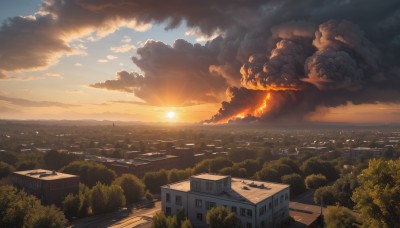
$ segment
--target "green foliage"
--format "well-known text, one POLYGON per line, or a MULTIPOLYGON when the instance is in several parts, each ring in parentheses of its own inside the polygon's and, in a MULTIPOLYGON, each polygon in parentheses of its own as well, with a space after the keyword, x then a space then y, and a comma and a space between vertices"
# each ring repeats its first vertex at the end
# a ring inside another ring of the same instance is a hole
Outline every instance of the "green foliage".
POLYGON ((269 166, 264 166, 261 170, 256 173, 256 178, 263 181, 279 182, 280 180, 281 175, 273 168, 269 166))
POLYGON ((219 158, 210 159, 206 159, 198 163, 193 169, 193 174, 206 173, 204 172, 213 173, 218 173, 218 171, 222 169, 227 167, 231 167, 233 164, 233 162, 227 158, 221 157, 217 157, 219 158))
POLYGON ((45 227, 53 227, 51 228, 65 227, 67 222, 64 215, 60 210, 53 206, 48 206, 48 207, 41 205, 39 200, 36 197, 29 195, 22 191, 17 191, 16 187, 8 186, 0 186, 0 227, 30 227, 34 228, 45 227))
POLYGON ((230 212, 227 208, 223 207, 215 207, 208 211, 207 214, 206 219, 207 223, 210 228, 219 228, 224 227, 237 228, 241 227, 241 222, 238 218, 234 212, 230 212))
POLYGON ((100 183, 96 184, 91 190, 91 195, 90 200, 91 198, 91 203, 92 209, 94 214, 98 214, 103 213, 107 211, 107 206, 109 199, 109 197, 107 191, 106 186, 100 183))
POLYGON ((290 158, 284 157, 285 158, 281 158, 277 161, 278 163, 287 165, 291 168, 292 172, 297 173, 301 173, 299 166, 294 160, 290 158))
POLYGON ((325 205, 335 205, 337 201, 335 197, 335 195, 334 190, 332 186, 325 186, 317 189, 314 194, 314 202, 319 205, 321 204, 321 202, 325 205))
POLYGON ((127 203, 130 204, 134 202, 139 201, 143 196, 145 191, 145 186, 142 181, 135 176, 131 174, 123 174, 123 175, 117 178, 114 182, 114 184, 121 186, 124 192, 126 200, 127 203))
POLYGON ((355 191, 352 198, 355 203, 355 208, 359 210, 364 226, 369 227, 400 227, 400 221, 399 217, 400 213, 400 161, 370 160, 368 168, 364 170, 358 177, 360 185, 355 191))
POLYGON ((182 222, 181 227, 182 228, 193 228, 193 227, 189 219, 186 219, 182 222))
POLYGON ((305 190, 305 186, 303 177, 296 173, 292 173, 294 174, 285 175, 281 177, 282 183, 289 184, 290 186, 290 192, 291 196, 295 196, 300 194, 304 192, 305 190))
POLYGON ((124 194, 124 190, 118 185, 112 185, 108 187, 108 198, 107 207, 108 211, 114 211, 117 209, 126 205, 126 199, 124 194))
POLYGON ((325 176, 329 181, 333 181, 339 178, 339 171, 333 166, 328 162, 319 160, 315 158, 311 158, 304 162, 304 163, 301 167, 301 169, 305 176, 307 176, 313 174, 321 174, 325 176))
POLYGON ((44 162, 47 168, 51 170, 58 170, 63 167, 67 165, 71 162, 75 161, 79 158, 75 155, 74 155, 62 152, 59 152, 55 150, 51 150, 47 152, 46 153, 43 157, 44 162))
POLYGON ((15 165, 17 163, 18 159, 15 154, 8 152, 4 152, 0 153, 0 161, 4 162, 11 165, 15 165))
POLYGON ((158 193, 161 191, 160 186, 166 185, 168 182, 168 178, 167 174, 165 170, 161 170, 157 172, 148 172, 144 175, 143 180, 144 183, 146 187, 150 192, 154 193, 158 193))
POLYGON ((65 173, 77 175, 80 177, 80 181, 86 185, 90 187, 94 186, 98 182, 109 185, 113 182, 116 176, 115 172, 107 168, 103 165, 95 162, 81 161, 76 161, 69 164, 60 170, 65 173))
POLYGON ((227 158, 221 157, 219 157, 211 160, 209 165, 208 172, 212 173, 216 173, 221 169, 227 167, 231 167, 233 164, 233 162, 227 158))
POLYGON ((228 156, 229 160, 233 161, 234 162, 239 162, 243 161, 247 159, 256 159, 257 157, 257 152, 254 150, 246 148, 242 148, 238 149, 234 149, 230 151, 229 150, 228 156))
POLYGON ((333 228, 342 227, 346 228, 357 227, 355 224, 357 221, 352 211, 345 207, 339 206, 328 206, 326 214, 324 216, 325 226, 328 228, 333 228))
POLYGON ((253 159, 247 159, 239 163, 235 164, 235 165, 239 166, 238 167, 237 171, 238 170, 244 169, 246 172, 245 176, 247 177, 251 177, 261 168, 259 163, 258 161, 253 159))
POLYGON ((164 212, 157 213, 157 214, 153 216, 152 221, 152 228, 192 228, 192 226, 190 222, 185 216, 185 214, 183 210, 179 210, 175 216, 166 216, 164 212))
POLYGON ((320 174, 312 174, 308 176, 307 176, 305 180, 305 182, 307 189, 318 189, 318 188, 323 186, 327 184, 327 180, 325 176, 320 174))
POLYGON ((152 221, 152 228, 164 228, 168 227, 167 218, 164 212, 160 212, 153 216, 152 221))
POLYGON ((19 162, 17 168, 18 171, 30 170, 38 168, 37 167, 37 162, 31 161, 21 161, 23 162, 19 162))
POLYGON ((6 177, 11 173, 15 171, 14 167, 13 166, 8 164, 4 162, 1 162, 0 160, 0 179, 6 177))
POLYGON ((219 173, 219 174, 226 175, 230 175, 234 177, 239 177, 243 178, 247 176, 247 170, 244 168, 238 168, 240 167, 236 164, 231 167, 227 167, 220 170, 219 173))
POLYGON ((193 171, 189 168, 184 170, 172 169, 167 171, 168 175, 168 183, 172 183, 180 181, 187 179, 191 176, 192 172, 193 171))
POLYGON ((80 198, 79 195, 76 195, 70 194, 68 195, 67 196, 62 203, 63 212, 67 218, 78 217, 79 215, 80 202, 80 198))

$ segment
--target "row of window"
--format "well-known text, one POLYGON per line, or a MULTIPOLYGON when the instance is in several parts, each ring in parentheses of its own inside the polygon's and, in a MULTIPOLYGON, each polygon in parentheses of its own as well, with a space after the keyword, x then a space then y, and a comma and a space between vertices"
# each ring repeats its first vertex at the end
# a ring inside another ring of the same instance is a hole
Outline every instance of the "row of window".
MULTIPOLYGON (((175 204, 178 205, 182 205, 182 196, 176 195, 175 198, 175 204)), ((166 193, 166 202, 171 202, 171 198, 170 193, 166 193)))

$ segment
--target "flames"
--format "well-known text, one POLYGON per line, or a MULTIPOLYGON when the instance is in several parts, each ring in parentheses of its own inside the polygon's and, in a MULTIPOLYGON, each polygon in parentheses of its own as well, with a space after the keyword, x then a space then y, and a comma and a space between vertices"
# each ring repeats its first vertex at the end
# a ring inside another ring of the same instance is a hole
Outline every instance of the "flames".
POLYGON ((247 117, 253 116, 254 117, 260 117, 264 115, 265 113, 269 111, 271 99, 271 92, 267 92, 263 99, 262 98, 262 102, 255 108, 243 110, 238 111, 238 112, 230 117, 225 119, 221 121, 218 122, 221 123, 227 123, 231 120, 238 120, 243 119, 247 117))

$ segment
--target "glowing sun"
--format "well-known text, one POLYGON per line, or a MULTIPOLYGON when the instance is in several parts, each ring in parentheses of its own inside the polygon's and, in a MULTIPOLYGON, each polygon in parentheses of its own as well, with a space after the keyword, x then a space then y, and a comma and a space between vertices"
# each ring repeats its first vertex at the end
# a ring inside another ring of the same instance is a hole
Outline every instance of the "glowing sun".
POLYGON ((174 119, 176 117, 176 113, 172 111, 170 111, 166 113, 166 117, 170 120, 174 119))

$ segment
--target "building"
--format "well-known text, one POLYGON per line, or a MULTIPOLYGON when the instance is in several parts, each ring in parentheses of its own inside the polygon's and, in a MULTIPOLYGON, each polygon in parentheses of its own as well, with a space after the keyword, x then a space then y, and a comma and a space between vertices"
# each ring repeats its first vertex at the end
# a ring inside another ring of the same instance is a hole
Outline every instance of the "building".
POLYGON ((213 207, 224 206, 235 212, 245 228, 280 227, 289 217, 289 196, 290 194, 289 185, 235 178, 228 176, 209 174, 199 174, 192 177, 188 180, 167 185, 161 187, 162 210, 167 214, 174 215, 179 210, 183 208, 194 227, 207 227, 206 220, 207 211, 213 207))
POLYGON ((42 201, 42 203, 47 205, 54 204, 60 206, 65 197, 70 193, 74 194, 78 194, 79 190, 79 178, 78 176, 46 170, 40 169, 35 170, 19 171, 11 174, 11 178, 13 183, 18 187, 23 188, 26 192, 35 196, 42 201))

